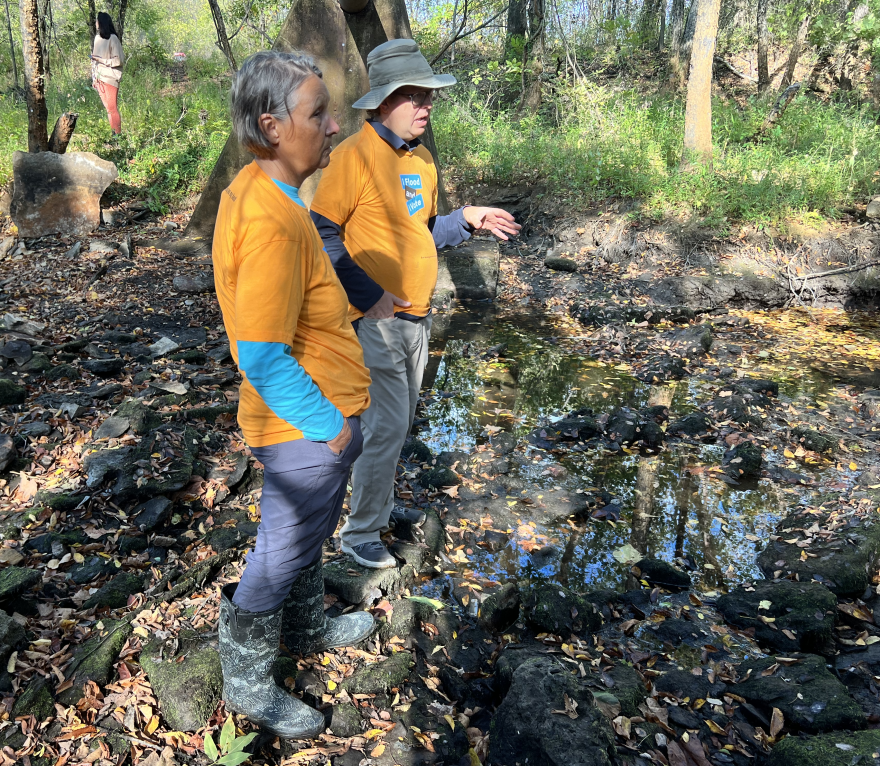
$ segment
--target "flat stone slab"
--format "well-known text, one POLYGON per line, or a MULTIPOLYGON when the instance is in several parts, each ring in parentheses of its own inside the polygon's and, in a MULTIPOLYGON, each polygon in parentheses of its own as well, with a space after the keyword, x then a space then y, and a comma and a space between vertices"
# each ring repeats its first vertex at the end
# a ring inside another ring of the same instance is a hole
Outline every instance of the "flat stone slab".
POLYGON ((430 553, 425 545, 396 541, 389 550, 405 561, 394 568, 384 569, 372 569, 360 566, 347 556, 323 566, 326 591, 337 596, 350 604, 359 604, 395 593, 413 584, 418 574, 430 558, 430 553))
POLYGON ((872 730, 847 734, 843 732, 805 737, 787 737, 777 744, 763 762, 767 766, 811 766, 815 764, 823 766, 852 766, 856 764, 872 765, 878 762, 876 755, 880 750, 880 730, 872 730))
POLYGON ((496 241, 480 240, 472 240, 459 247, 438 253, 438 278, 436 290, 437 294, 450 293, 458 300, 492 300, 496 297, 500 262, 500 251, 496 241))
POLYGON ((54 234, 81 236, 89 234, 100 225, 100 199, 103 192, 118 176, 117 166, 90 153, 70 152, 62 155, 51 152, 30 153, 14 152, 13 157, 14 188, 10 211, 11 216, 19 230, 19 237, 31 238, 54 234))

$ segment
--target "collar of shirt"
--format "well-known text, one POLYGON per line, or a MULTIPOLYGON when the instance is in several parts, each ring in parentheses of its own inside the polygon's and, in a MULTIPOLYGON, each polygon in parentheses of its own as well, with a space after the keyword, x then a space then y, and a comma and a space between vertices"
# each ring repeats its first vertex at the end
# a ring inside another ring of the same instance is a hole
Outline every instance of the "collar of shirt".
POLYGON ((394 150, 404 149, 410 152, 422 143, 417 137, 408 143, 380 122, 376 120, 367 120, 368 124, 375 130, 378 136, 391 146, 394 150))

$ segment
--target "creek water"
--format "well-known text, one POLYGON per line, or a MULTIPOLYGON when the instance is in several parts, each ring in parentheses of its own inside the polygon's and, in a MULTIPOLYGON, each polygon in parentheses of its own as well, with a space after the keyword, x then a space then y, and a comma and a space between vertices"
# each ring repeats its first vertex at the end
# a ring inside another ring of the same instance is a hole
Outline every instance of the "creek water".
MULTIPOLYGON (((709 595, 750 576, 760 576, 754 561, 778 520, 799 504, 809 502, 825 479, 842 480, 832 461, 797 469, 816 481, 813 488, 761 479, 731 487, 710 470, 720 464, 725 444, 668 443, 660 452, 610 451, 606 447, 547 451, 531 446, 526 437, 531 431, 583 407, 598 415, 624 405, 636 409, 647 406, 657 388, 636 380, 618 364, 594 359, 577 349, 578 334, 586 331, 562 318, 507 316, 481 304, 458 309, 436 324, 427 376, 427 420, 418 435, 435 453, 458 451, 470 453, 501 431, 516 437, 518 462, 510 473, 538 499, 554 492, 587 493, 604 490, 618 502, 622 512, 617 522, 587 518, 559 518, 547 524, 522 512, 520 526, 499 551, 472 544, 461 558, 443 569, 465 578, 550 580, 581 592, 602 587, 624 589, 634 585, 630 572, 633 551, 690 568, 695 586, 709 595), (504 344, 500 358, 486 358, 484 351, 504 344)), ((799 371, 780 380, 779 406, 803 406, 826 394, 833 385, 823 374, 799 371)), ((691 377, 673 385, 669 419, 681 417, 712 398, 724 381, 691 377)), ((765 467, 787 463, 780 450, 765 450, 765 467)), ((441 577, 426 587, 439 595, 443 589, 441 577)))

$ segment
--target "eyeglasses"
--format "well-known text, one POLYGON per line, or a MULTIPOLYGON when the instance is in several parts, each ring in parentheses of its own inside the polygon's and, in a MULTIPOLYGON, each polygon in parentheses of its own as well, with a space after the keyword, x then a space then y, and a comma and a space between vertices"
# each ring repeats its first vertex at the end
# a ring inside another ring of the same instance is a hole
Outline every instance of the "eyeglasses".
POLYGON ((414 108, 418 109, 422 107, 427 103, 433 103, 434 90, 429 90, 427 91, 420 91, 413 93, 398 93, 397 95, 406 100, 409 100, 414 108))

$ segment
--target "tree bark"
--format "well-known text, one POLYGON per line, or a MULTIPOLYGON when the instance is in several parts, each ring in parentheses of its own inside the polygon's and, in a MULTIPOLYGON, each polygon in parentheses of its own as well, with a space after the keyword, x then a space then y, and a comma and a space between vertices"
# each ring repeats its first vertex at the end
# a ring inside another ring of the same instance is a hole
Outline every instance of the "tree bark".
POLYGON ((767 18, 769 7, 769 0, 758 0, 757 7, 757 54, 758 88, 759 92, 763 92, 770 84, 768 53, 769 49, 769 33, 767 23, 767 18))
POLYGON ((117 25, 116 23, 117 36, 121 42, 123 40, 128 1, 129 0, 119 0, 119 6, 117 14, 117 25))
POLYGON ((49 151, 60 154, 65 153, 74 132, 78 117, 78 113, 66 112, 58 118, 49 141, 49 151))
POLYGON ((18 90, 20 87, 15 49, 11 26, 11 17, 9 9, 9 0, 5 0, 7 19, 7 25, 12 63, 14 76, 15 89, 18 90))
POLYGON ((217 0, 207 0, 211 10, 217 35, 217 45, 223 53, 226 58, 230 68, 233 72, 237 71, 237 66, 227 35, 225 25, 219 5, 217 0))
POLYGON ((794 72, 804 45, 812 19, 812 15, 807 15, 802 22, 794 39, 780 87, 780 91, 784 91, 788 86, 792 84, 794 77, 794 72))
POLYGON ((504 54, 505 59, 521 57, 523 51, 516 49, 520 46, 524 46, 528 20, 527 9, 527 0, 510 0, 507 17, 507 27, 504 54))
POLYGON ((88 18, 90 38, 93 41, 96 34, 96 18, 97 14, 96 9, 95 0, 88 0, 88 18))
POLYGON ((44 73, 46 81, 50 80, 51 72, 49 51, 50 45, 50 27, 51 11, 50 0, 42 0, 42 8, 38 10, 40 21, 39 27, 40 41, 41 48, 43 52, 44 66, 44 73))
POLYGON ((696 21, 687 90, 684 139, 684 153, 683 164, 687 168, 692 162, 711 163, 712 155, 711 93, 714 53, 715 51, 721 0, 701 0, 696 21))
POLYGON ((691 57, 696 26, 696 22, 700 5, 710 0, 692 0, 687 15, 682 37, 680 57, 678 74, 679 78, 679 87, 684 88, 687 82, 687 78, 690 68, 691 57))
POLYGON ((542 97, 541 82, 545 36, 545 0, 529 0, 529 31, 523 55, 523 93, 519 108, 520 113, 535 113, 540 106, 542 97), (526 69, 530 66, 531 72, 526 75, 526 69))
POLYGON ((660 20, 660 25, 657 43, 657 52, 662 53, 665 42, 666 30, 666 25, 667 21, 666 16, 666 2, 661 2, 659 6, 660 20))
POLYGON ((684 18, 685 4, 684 0, 673 0, 672 4, 670 24, 671 28, 671 41, 670 72, 671 76, 677 87, 683 87, 685 79, 681 60, 683 35, 684 31, 684 18))
POLYGON ((48 131, 47 126, 48 114, 45 97, 45 89, 42 48, 40 44, 39 29, 39 17, 37 0, 20 0, 20 15, 26 96, 26 101, 28 112, 28 151, 34 153, 46 151, 48 147, 48 131))

